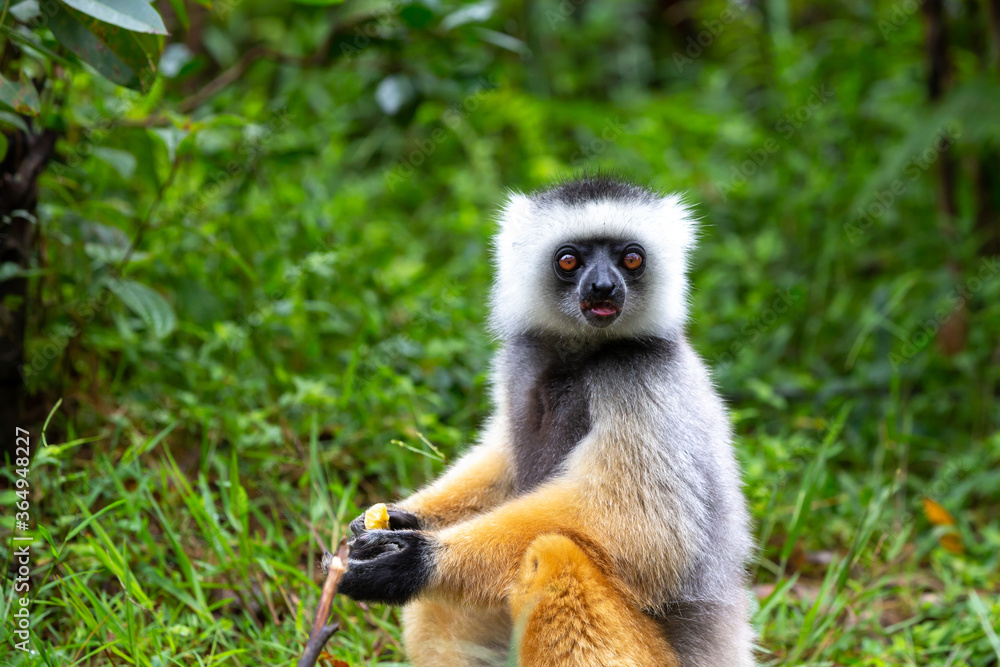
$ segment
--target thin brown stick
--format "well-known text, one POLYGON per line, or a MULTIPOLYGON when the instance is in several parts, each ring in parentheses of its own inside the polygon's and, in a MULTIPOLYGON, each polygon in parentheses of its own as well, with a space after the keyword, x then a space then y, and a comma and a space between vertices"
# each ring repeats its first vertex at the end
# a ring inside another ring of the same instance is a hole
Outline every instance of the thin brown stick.
POLYGON ((296 667, 314 667, 326 643, 332 635, 339 630, 339 623, 327 624, 332 604, 338 585, 346 570, 346 564, 349 550, 346 538, 342 538, 336 552, 331 560, 308 641, 302 656, 298 662, 296 667))
POLYGON ((190 113, 203 103, 239 78, 257 59, 267 56, 281 58, 282 54, 261 46, 255 46, 247 50, 234 65, 223 71, 220 75, 204 86, 197 92, 178 103, 177 108, 182 113, 190 113))

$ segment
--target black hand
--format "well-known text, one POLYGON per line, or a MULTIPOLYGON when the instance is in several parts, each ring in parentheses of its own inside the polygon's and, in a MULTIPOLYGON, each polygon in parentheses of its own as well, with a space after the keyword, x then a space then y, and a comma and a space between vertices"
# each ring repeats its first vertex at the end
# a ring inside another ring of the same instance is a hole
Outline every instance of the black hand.
MULTIPOLYGON (((391 508, 388 508, 389 522, 389 530, 418 530, 422 527, 419 518, 415 515, 407 511, 391 508)), ((353 535, 359 536, 368 530, 364 526, 364 512, 361 515, 351 522, 350 527, 353 535)))
POLYGON ((426 533, 408 530, 371 530, 360 535, 352 542, 348 560, 348 568, 339 585, 338 592, 360 601, 378 602, 396 605, 403 605, 421 591, 430 578, 434 568, 433 547, 433 538, 426 533))

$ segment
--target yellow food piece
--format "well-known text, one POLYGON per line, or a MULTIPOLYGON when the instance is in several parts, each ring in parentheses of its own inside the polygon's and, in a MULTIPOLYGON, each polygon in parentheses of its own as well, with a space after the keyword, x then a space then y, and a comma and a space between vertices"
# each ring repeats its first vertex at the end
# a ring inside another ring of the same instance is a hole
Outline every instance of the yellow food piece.
POLYGON ((384 503, 377 503, 369 508, 364 515, 365 528, 368 530, 381 529, 389 529, 389 517, 387 507, 384 503))

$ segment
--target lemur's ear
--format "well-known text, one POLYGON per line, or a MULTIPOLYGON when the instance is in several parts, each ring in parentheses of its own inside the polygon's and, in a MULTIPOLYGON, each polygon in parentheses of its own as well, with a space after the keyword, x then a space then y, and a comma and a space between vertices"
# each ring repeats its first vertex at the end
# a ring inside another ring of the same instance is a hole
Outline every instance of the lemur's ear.
POLYGON ((532 204, 529 197, 519 192, 511 191, 508 196, 500 212, 499 219, 500 225, 502 229, 512 228, 521 223, 527 218, 529 210, 532 204))
POLYGON ((685 250, 693 250, 697 245, 699 234, 699 222, 691 207, 684 199, 682 195, 676 194, 670 194, 661 198, 659 203, 660 215, 660 228, 673 237, 670 241, 685 250))

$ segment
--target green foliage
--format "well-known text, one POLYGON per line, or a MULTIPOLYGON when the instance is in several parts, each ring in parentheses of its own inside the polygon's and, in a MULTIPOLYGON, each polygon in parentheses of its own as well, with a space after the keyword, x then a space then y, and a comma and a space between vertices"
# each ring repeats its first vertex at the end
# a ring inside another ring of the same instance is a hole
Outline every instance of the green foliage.
MULTIPOLYGON (((905 3, 708 2, 690 6, 642 2, 434 3, 218 2, 157 4, 172 35, 132 1, 68 3, 35 27, 26 9, 0 26, 21 54, 0 83, 0 101, 64 132, 57 159, 42 178, 37 225, 45 243, 28 275, 33 300, 24 372, 41 420, 59 397, 46 446, 32 425, 33 656, 14 653, 14 664, 241 665, 291 663, 304 643, 318 596, 320 548, 368 503, 406 494, 441 470, 473 439, 490 403, 485 377, 493 342, 484 328, 493 214, 506 188, 531 189, 583 170, 611 169, 666 190, 685 190, 703 220, 702 244, 694 260, 691 335, 732 406, 762 553, 753 568, 764 663, 775 665, 996 665, 1000 600, 1000 409, 1000 264, 986 245, 996 221, 1000 81, 986 51, 986 22, 949 7, 954 84, 938 103, 927 102, 924 18, 905 3), (940 166, 949 159, 957 170, 954 212, 940 207, 940 166), (931 521, 921 502, 926 496, 948 510, 954 525, 931 521)), ((330 654, 353 665, 400 663, 398 613, 339 600, 342 631, 327 645, 330 654)), ((13 128, 26 119, 0 113, 0 128, 13 128)), ((5 589, 0 612, 7 619, 15 599, 5 589)))
POLYGON ((13 82, 0 75, 0 100, 11 109, 19 113, 33 115, 37 114, 39 109, 39 101, 37 92, 31 84, 25 81, 13 82))
POLYGON ((65 4, 85 14, 105 23, 120 27, 133 32, 159 34, 168 34, 161 17, 153 7, 142 1, 130 0, 62 0, 65 4))
MULTIPOLYGON (((10 9, 14 27, 5 27, 0 19, 0 28, 27 47, 14 67, 20 70, 24 81, 22 88, 34 90, 25 77, 40 71, 50 71, 54 63, 67 63, 65 59, 52 50, 56 45, 63 47, 102 75, 120 85, 146 90, 155 77, 156 63, 161 53, 162 41, 152 35, 166 35, 167 31, 157 10, 144 0, 24 0, 10 9)), ((38 101, 25 108, 17 97, 2 93, 0 102, 22 113, 37 116, 40 112, 38 101)), ((0 90, 7 86, 0 78, 0 90)), ((60 110, 57 104, 52 111, 58 114, 60 110)))

